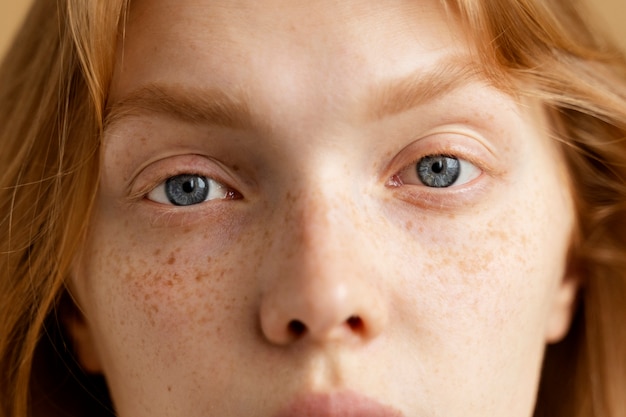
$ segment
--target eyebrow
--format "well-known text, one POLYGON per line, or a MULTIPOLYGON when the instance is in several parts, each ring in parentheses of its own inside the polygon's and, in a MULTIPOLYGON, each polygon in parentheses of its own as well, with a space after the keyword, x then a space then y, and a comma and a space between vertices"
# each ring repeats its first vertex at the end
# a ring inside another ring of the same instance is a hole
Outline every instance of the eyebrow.
POLYGON ((403 78, 395 79, 378 84, 372 88, 368 95, 368 119, 376 120, 402 113, 416 107, 423 105, 437 98, 445 95, 472 82, 485 82, 491 84, 493 80, 493 75, 488 73, 485 67, 466 57, 459 57, 455 56, 438 62, 433 68, 426 71, 419 71, 403 78))
POLYGON ((141 87, 124 96, 120 99, 107 106, 104 124, 105 128, 117 123, 124 119, 144 112, 162 114, 195 124, 204 124, 213 125, 236 129, 246 129, 251 127, 253 119, 244 94, 240 92, 232 92, 228 93, 219 89, 196 89, 178 85, 158 84, 152 83, 141 87))
MULTIPOLYGON (((212 125, 241 130, 249 129, 254 125, 253 116, 248 105, 248 101, 242 90, 226 91, 217 88, 207 89, 198 89, 176 84, 164 84, 150 83, 135 90, 108 105, 105 114, 104 127, 108 128, 126 118, 147 112, 167 115, 190 123, 212 125)), ((466 57, 452 57, 439 62, 431 69, 418 71, 408 76, 379 83, 371 87, 365 100, 367 120, 377 120, 404 112, 433 100, 474 81, 488 82, 493 79, 484 67, 466 57)))

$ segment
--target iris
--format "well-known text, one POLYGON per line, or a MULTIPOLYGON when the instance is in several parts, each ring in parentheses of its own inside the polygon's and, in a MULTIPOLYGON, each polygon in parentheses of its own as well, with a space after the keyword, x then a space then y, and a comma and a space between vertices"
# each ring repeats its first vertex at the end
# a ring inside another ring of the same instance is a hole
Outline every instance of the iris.
POLYGON ((430 156, 427 156, 419 160, 416 167, 418 177, 423 184, 430 187, 439 188, 449 187, 455 183, 459 177, 461 172, 461 168, 459 160, 453 157, 442 155, 434 155, 430 156))
POLYGON ((165 187, 165 192, 168 199, 172 204, 179 206, 186 206, 200 203, 206 200, 209 194, 209 185, 206 177, 196 175, 185 174, 172 177, 166 180, 165 187))

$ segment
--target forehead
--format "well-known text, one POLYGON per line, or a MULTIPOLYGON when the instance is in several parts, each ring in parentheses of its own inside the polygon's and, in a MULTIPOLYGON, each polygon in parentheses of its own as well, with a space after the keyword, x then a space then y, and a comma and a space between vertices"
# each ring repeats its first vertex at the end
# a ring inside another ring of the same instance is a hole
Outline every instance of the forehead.
MULTIPOLYGON (((342 1, 320 0, 314 2, 275 0, 259 2, 252 0, 150 0, 136 0, 131 3, 131 18, 129 23, 138 22, 147 30, 152 32, 185 33, 190 26, 202 25, 202 32, 195 32, 200 40, 205 33, 211 37, 219 36, 221 40, 235 40, 239 38, 246 38, 251 41, 250 35, 262 42, 269 37, 284 38, 285 33, 289 33, 289 40, 299 35, 319 41, 323 38, 339 41, 336 35, 346 36, 358 34, 362 34, 363 27, 373 29, 381 23, 389 23, 394 25, 393 32, 405 32, 416 28, 416 24, 432 28, 441 24, 440 19, 446 20, 443 4, 438 0, 411 0, 378 2, 374 0, 346 0, 342 1), (406 18, 402 21, 397 20, 400 15, 406 18)), ((373 40, 376 36, 370 36, 367 40, 373 40)), ((299 46, 308 46, 306 41, 299 46)))
POLYGON ((114 86, 122 90, 148 79, 158 81, 178 79, 211 84, 198 87, 238 88, 242 85, 270 85, 275 89, 283 88, 292 91, 304 83, 332 86, 334 91, 350 94, 345 89, 372 78, 391 78, 405 75, 443 55, 468 50, 464 39, 438 0, 396 1, 385 2, 356 0, 340 1, 287 1, 161 0, 147 1, 139 0, 133 2, 120 51, 114 86))

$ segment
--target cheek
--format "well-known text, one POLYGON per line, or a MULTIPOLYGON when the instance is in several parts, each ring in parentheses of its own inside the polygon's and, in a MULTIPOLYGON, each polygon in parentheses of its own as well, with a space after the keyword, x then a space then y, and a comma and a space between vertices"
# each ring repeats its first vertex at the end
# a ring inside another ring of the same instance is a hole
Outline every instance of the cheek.
POLYGON ((415 324, 416 344, 425 347, 433 355, 448 355, 462 345, 483 355, 490 355, 502 348, 511 353, 511 345, 522 350, 527 349, 536 358, 544 342, 544 333, 551 303, 558 285, 563 279, 572 221, 571 211, 567 204, 554 204, 554 188, 536 190, 520 181, 492 205, 486 205, 467 214, 415 216, 403 224, 401 234, 405 237, 393 245, 393 251, 403 254, 395 276, 400 277, 395 297, 401 300, 395 304, 403 310, 398 315, 415 324), (425 344, 424 334, 431 335, 425 344))
MULTIPOLYGON (((486 208, 467 215, 413 216, 409 226, 405 220, 398 234, 405 237, 390 245, 398 262, 392 275, 397 278, 392 304, 395 310, 397 338, 406 341, 405 360, 397 371, 400 375, 404 369, 422 369, 424 375, 437 375, 428 381, 429 396, 444 400, 439 406, 446 407, 446 401, 470 404, 477 404, 498 397, 510 402, 512 409, 533 396, 538 379, 545 342, 545 331, 551 300, 563 275, 569 235, 569 221, 562 211, 552 213, 545 205, 531 203, 513 193, 507 203, 486 208), (440 395, 446 392, 450 397, 440 395)), ((458 410, 471 415, 473 410, 458 410)), ((386 257, 393 260, 394 254, 388 253, 386 257)))
POLYGON ((90 243, 77 287, 79 291, 79 299, 93 328, 103 356, 109 370, 124 366, 148 366, 152 362, 174 367, 183 352, 193 352, 210 343, 215 354, 206 361, 219 360, 221 346, 226 346, 241 336, 231 323, 244 323, 239 328, 251 327, 249 310, 255 295, 248 281, 253 275, 253 262, 242 262, 242 258, 250 261, 252 255, 247 253, 246 246, 229 235, 219 235, 194 228, 163 232, 120 224, 109 218, 96 219, 91 235, 98 237, 90 243))

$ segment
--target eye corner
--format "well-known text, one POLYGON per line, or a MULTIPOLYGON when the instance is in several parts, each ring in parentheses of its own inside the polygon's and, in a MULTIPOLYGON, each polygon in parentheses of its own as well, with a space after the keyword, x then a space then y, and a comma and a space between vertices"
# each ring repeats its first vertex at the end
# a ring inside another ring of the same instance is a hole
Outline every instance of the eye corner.
POLYGON ((228 190, 224 199, 225 200, 233 201, 238 200, 243 200, 244 198, 243 194, 236 190, 232 188, 228 188, 228 190))
MULTIPOLYGON (((402 187, 400 186, 404 185, 402 180, 400 176, 401 173, 396 173, 398 174, 394 174, 390 177, 389 177, 385 183, 385 186, 392 189, 402 187)), ((407 169, 405 167, 403 170, 407 169)))

